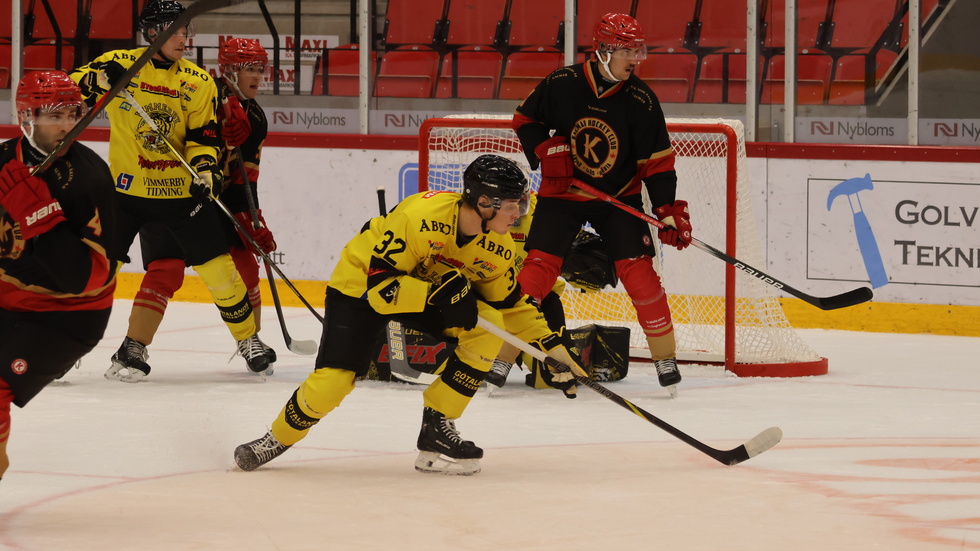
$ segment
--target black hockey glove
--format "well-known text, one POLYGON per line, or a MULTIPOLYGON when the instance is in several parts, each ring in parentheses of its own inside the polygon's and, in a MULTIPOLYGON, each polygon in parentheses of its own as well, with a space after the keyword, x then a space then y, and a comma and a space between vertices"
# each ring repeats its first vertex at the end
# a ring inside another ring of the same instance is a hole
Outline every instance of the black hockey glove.
POLYGON ((478 317, 477 300, 468 280, 459 270, 451 270, 443 275, 441 282, 428 296, 427 303, 440 309, 446 327, 456 327, 471 331, 477 325, 478 317))
POLYGON ((577 395, 577 387, 573 372, 584 372, 572 357, 568 350, 564 345, 560 333, 556 332, 529 344, 547 353, 551 361, 545 362, 551 379, 543 377, 546 383, 553 387, 562 391, 567 398, 574 399, 577 395))
POLYGON ((190 183, 190 192, 192 196, 199 198, 212 198, 217 197, 221 190, 222 173, 213 157, 202 155, 195 158, 191 163, 199 177, 190 183))
POLYGON ((81 84, 84 91, 100 93, 106 93, 116 84, 125 73, 126 69, 116 61, 104 61, 106 62, 94 63, 90 67, 95 70, 84 77, 81 84))

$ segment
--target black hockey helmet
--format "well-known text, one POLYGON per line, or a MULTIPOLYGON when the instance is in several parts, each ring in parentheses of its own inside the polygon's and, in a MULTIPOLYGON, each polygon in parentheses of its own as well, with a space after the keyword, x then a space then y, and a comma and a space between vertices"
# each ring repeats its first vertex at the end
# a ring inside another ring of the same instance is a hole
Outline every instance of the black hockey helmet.
POLYGON ((462 195, 465 202, 475 208, 479 206, 487 207, 493 206, 495 210, 499 210, 502 200, 509 199, 515 199, 522 200, 522 215, 526 213, 528 195, 529 191, 529 183, 523 170, 512 160, 501 156, 490 154, 484 154, 472 161, 464 172, 463 177, 464 190, 462 195), (477 205, 481 195, 491 198, 492 204, 477 205))
POLYGON ((149 0, 140 14, 139 19, 139 26, 144 38, 148 43, 152 42, 157 34, 168 25, 174 21, 185 11, 185 6, 174 0, 149 0))

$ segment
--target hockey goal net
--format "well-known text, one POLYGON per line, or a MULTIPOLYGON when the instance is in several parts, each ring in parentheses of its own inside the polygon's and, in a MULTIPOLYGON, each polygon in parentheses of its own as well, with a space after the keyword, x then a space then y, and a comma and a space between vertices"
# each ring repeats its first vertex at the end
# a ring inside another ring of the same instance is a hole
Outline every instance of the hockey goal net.
MULTIPOLYGON (((789 323, 773 288, 736 270, 733 266, 691 247, 681 251, 660 247, 656 261, 669 297, 680 361, 709 364, 723 363, 727 370, 741 376, 801 376, 827 373, 827 361, 805 344, 789 323)), ((678 198, 689 201, 695 236, 747 264, 765 269, 765 261, 753 211, 747 172, 745 147, 741 121, 708 119, 668 119, 668 128, 677 157, 678 198)), ((516 134, 511 129, 509 116, 477 115, 428 119, 420 129, 419 190, 462 190, 462 171, 475 157, 488 152, 511 158, 527 170, 527 162, 516 134)), ((586 294, 569 285, 561 297, 570 329, 591 323, 630 327, 631 356, 649 358, 645 338, 628 295, 619 287, 586 294)), ((541 174, 529 171, 535 190, 541 174)))

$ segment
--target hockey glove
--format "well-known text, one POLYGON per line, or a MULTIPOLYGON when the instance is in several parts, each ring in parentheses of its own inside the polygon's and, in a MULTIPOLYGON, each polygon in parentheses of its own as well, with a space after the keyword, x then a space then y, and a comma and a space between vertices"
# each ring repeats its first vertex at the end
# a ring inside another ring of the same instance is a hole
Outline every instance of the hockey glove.
POLYGON ((556 135, 538 145, 534 151, 540 161, 542 179, 538 195, 546 197, 560 195, 566 192, 572 181, 574 172, 570 145, 565 137, 556 135))
POLYGON ((195 168, 199 178, 192 181, 190 185, 190 192, 192 196, 199 198, 215 198, 221 191, 222 174, 213 157, 202 155, 195 158, 191 163, 195 168))
MULTIPOLYGON (((234 213, 234 217, 238 220, 241 225, 248 230, 248 234, 259 246, 265 254, 269 254, 277 249, 277 245, 271 232, 266 226, 261 209, 257 209, 256 212, 259 224, 258 228, 254 227, 250 214, 247 212, 240 212, 234 213)), ((243 236, 241 241, 245 244, 245 248, 256 254, 260 254, 254 248, 250 241, 243 236)))
POLYGON ((236 96, 231 96, 223 100, 223 109, 218 113, 221 120, 221 137, 230 149, 240 146, 246 141, 251 134, 251 126, 246 112, 236 96))
POLYGON ((445 325, 450 328, 455 327, 470 331, 477 325, 478 317, 477 299, 470 286, 469 280, 458 270, 451 270, 443 275, 441 282, 428 296, 427 303, 440 309, 445 325))
POLYGON ((26 241, 49 230, 59 223, 66 220, 59 202, 52 197, 46 182, 32 175, 29 168, 17 159, 11 159, 0 170, 0 203, 6 210, 12 220, 20 225, 21 239, 26 241))
POLYGON ((574 360, 562 342, 561 335, 556 332, 530 344, 548 354, 550 361, 546 362, 550 377, 550 381, 545 381, 551 386, 562 391, 567 398, 574 399, 577 395, 577 388, 574 376, 575 368, 584 371, 574 360))
POLYGON ((125 74, 126 70, 118 62, 112 61, 104 61, 106 62, 94 63, 90 67, 96 70, 88 74, 83 78, 81 83, 83 90, 101 94, 109 91, 120 79, 125 74))
POLYGON ((692 242, 692 228, 687 201, 677 200, 671 205, 664 205, 653 210, 658 219, 668 226, 659 230, 660 241, 664 244, 676 247, 679 251, 685 248, 692 242))

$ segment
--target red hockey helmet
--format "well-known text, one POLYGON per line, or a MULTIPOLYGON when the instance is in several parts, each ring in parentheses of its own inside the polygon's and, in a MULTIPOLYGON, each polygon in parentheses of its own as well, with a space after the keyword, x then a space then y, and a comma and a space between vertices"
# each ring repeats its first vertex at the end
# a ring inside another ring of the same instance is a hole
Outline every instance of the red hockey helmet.
POLYGON ((620 48, 641 48, 645 53, 645 35, 638 22, 631 16, 620 13, 607 13, 595 25, 593 33, 594 42, 593 47, 596 52, 612 52, 620 48))
POLYGON ((244 65, 267 65, 269 57, 266 51, 260 44, 259 40, 255 39, 237 38, 230 38, 222 43, 219 49, 218 56, 219 65, 229 65, 237 67, 244 65))
POLYGON ((31 119, 40 111, 47 111, 59 109, 66 106, 79 108, 79 115, 85 111, 85 105, 82 99, 80 87, 65 73, 61 71, 49 70, 30 72, 22 78, 18 85, 16 95, 16 106, 22 125, 27 117, 31 119))

